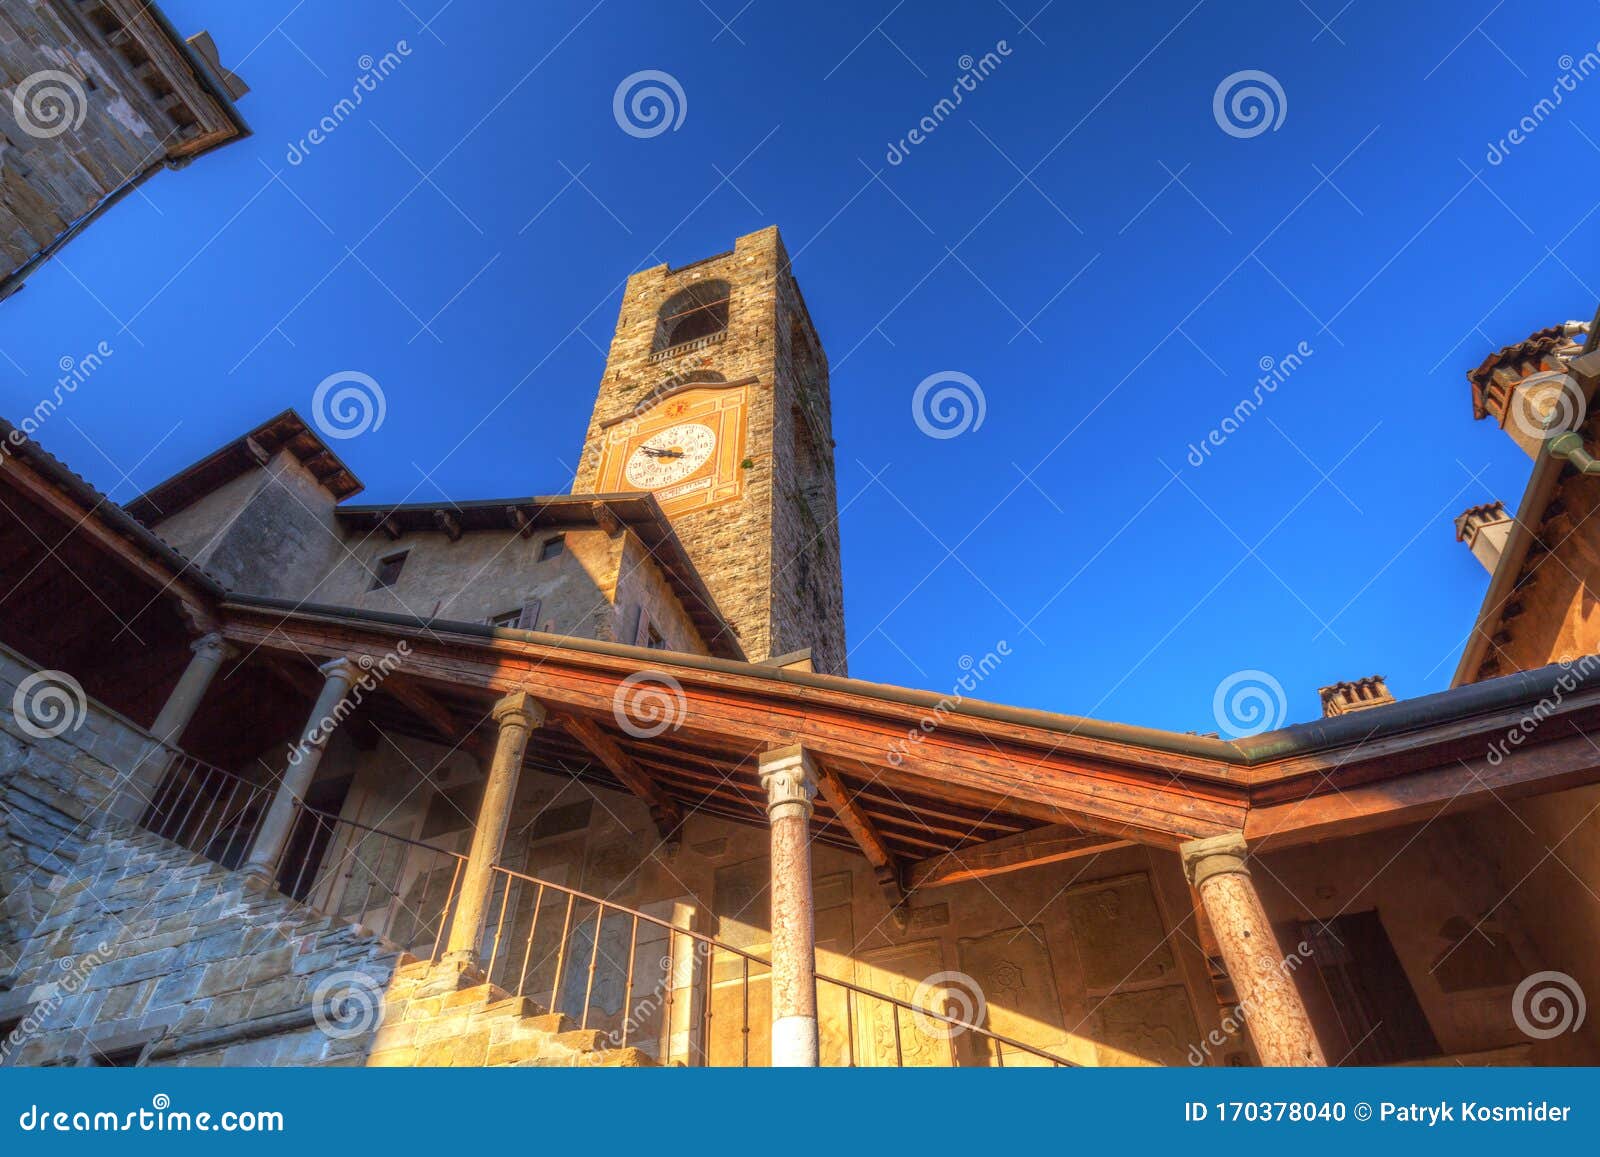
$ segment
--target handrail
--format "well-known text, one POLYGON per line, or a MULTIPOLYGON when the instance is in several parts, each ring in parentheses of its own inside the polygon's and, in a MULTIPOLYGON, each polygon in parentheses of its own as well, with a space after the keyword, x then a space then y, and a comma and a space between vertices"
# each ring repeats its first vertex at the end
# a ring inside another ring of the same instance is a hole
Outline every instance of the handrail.
POLYGON ((702 933, 676 925, 671 922, 579 890, 540 879, 519 871, 495 864, 493 871, 530 882, 571 896, 578 900, 597 904, 630 916, 636 917, 654 925, 705 943, 720 950, 726 951, 748 959, 752 963, 770 967, 770 961, 766 960, 702 933))
POLYGON ((298 806, 302 811, 338 824, 354 828, 388 839, 442 855, 450 856, 462 861, 469 859, 467 854, 440 847, 347 819, 335 813, 301 802, 298 806))
MULTIPOLYGON (((638 924, 642 922, 667 933, 667 949, 661 963, 666 974, 663 1001, 667 1063, 672 1057, 674 982, 680 963, 674 952, 675 937, 686 937, 693 945, 696 959, 709 959, 713 953, 729 955, 739 962, 739 982, 742 989, 741 1062, 749 1065, 750 1011, 749 987, 752 969, 772 969, 770 960, 690 928, 567 885, 559 884, 501 865, 493 865, 492 873, 504 878, 497 919, 486 957, 485 976, 492 981, 506 931, 513 880, 537 888, 516 985, 501 985, 518 997, 525 994, 545 891, 567 897, 559 939, 554 946, 555 968, 548 987, 552 1012, 561 1001, 570 938, 592 919, 594 926, 581 1012, 577 1012, 581 1027, 587 1029, 605 916, 612 914, 632 919, 622 1006, 623 1019, 620 1035, 612 1034, 613 1043, 626 1048, 634 1018, 635 959, 639 945, 638 924), (584 915, 574 924, 574 908, 581 903, 595 906, 595 916, 584 915)), ((329 915, 335 906, 344 906, 350 893, 338 892, 341 871, 347 886, 356 865, 372 876, 358 910, 370 912, 373 893, 381 885, 389 894, 381 931, 392 936, 401 899, 399 881, 379 882, 371 866, 355 856, 366 838, 345 849, 339 862, 321 863, 321 852, 332 845, 333 834, 342 827, 454 862, 454 870, 438 914, 432 954, 437 959, 468 855, 346 818, 297 800, 294 832, 306 817, 329 837, 313 856, 302 846, 303 861, 286 893, 329 915), (311 881, 304 878, 309 869, 311 881)), ((915 1002, 818 972, 814 975, 817 985, 831 985, 846 994, 848 1065, 857 1065, 855 1031, 856 1010, 853 1001, 878 1000, 894 1009, 895 1062, 902 1063, 900 1016, 902 1011, 940 1023, 951 1030, 950 1037, 966 1031, 997 1046, 992 1054, 998 1067, 1005 1067, 1003 1047, 1035 1057, 1058 1067, 1076 1067, 1075 1062, 949 1013, 921 1006, 915 1002)), ((163 824, 145 826, 156 832, 183 808, 184 792, 198 773, 203 784, 234 782, 229 798, 230 806, 241 788, 250 788, 249 803, 258 795, 270 794, 266 787, 180 754, 171 767, 149 815, 164 816, 163 824)), ((691 1028, 697 1027, 701 1035, 698 1051, 702 1063, 709 1063, 712 1019, 711 980, 709 973, 697 978, 691 972, 684 986, 701 1005, 698 1015, 690 1008, 691 1028)), ((200 803, 200 792, 189 804, 175 830, 182 834, 200 803)), ((236 832, 231 835, 219 863, 235 850, 248 851, 251 839, 234 848, 236 832)), ((204 831, 219 800, 214 796, 195 831, 204 831)), ((281 882, 286 859, 295 840, 287 840, 278 867, 281 882)), ((413 912, 420 932, 433 927, 433 921, 413 912)), ((219 825, 230 811, 226 806, 218 821, 219 825)), ((213 825, 212 842, 221 827, 213 825)), ((551 957, 549 952, 540 962, 540 968, 551 957)))
MULTIPOLYGON (((570 924, 573 902, 580 901, 595 905, 597 909, 596 930, 587 985, 592 992, 594 959, 599 943, 599 923, 607 910, 666 929, 669 935, 681 935, 714 951, 728 953, 742 960, 743 981, 747 985, 751 964, 771 969, 771 961, 699 932, 683 927, 641 911, 573 888, 543 880, 528 874, 497 865, 492 870, 509 878, 519 879, 538 886, 540 890, 535 901, 536 910, 546 888, 569 897, 563 930, 563 940, 570 924)), ((1078 1067, 1075 1063, 1045 1050, 955 1016, 924 1007, 907 1000, 817 972, 814 976, 818 984, 829 984, 862 998, 881 1001, 899 1009, 943 1023, 956 1032, 970 1032, 979 1037, 1047 1061, 1054 1067, 1078 1067)), ((491 971, 498 955, 510 890, 508 885, 503 894, 487 971, 491 971)), ((552 998, 559 996, 565 947, 563 942, 551 986, 552 998)), ((630 1005, 633 980, 633 952, 630 946, 624 1010, 630 1005)), ((853 1011, 846 1007, 850 1015, 850 1065, 855 1066, 854 1048, 853 1011)), ((530 952, 537 923, 537 914, 529 932, 528 947, 530 952)), ((1004 1067, 1004 1054, 997 1048, 994 1052, 998 1067, 1004 1067)), ((526 960, 516 995, 523 995, 520 985, 526 981, 526 960)), ((743 1026, 747 1064, 749 1026, 743 1026)), ((587 1027, 588 993, 582 1015, 583 1026, 587 1027)), ((898 1047, 899 1032, 897 1011, 896 1016, 896 1038, 898 1047)), ((748 997, 744 1011, 748 1014, 748 997)), ((636 929, 633 938, 636 945, 636 929)))
MULTIPOLYGON (((931 1017, 961 1031, 969 1031, 981 1037, 1050 1061, 1054 1067, 1080 1067, 1076 1063, 1042 1049, 956 1017, 934 1011, 889 994, 867 989, 851 982, 817 973, 815 978, 819 984, 830 984, 868 998, 882 1001, 919 1015, 931 1017)), ((1004 1067, 1003 1054, 996 1050, 997 1067, 1004 1067)))
POLYGON ((431 954, 437 958, 468 856, 343 817, 297 800, 294 820, 274 873, 284 893, 327 915, 360 916, 373 930, 415 949, 412 936, 431 932, 431 954), (376 868, 359 854, 371 839, 415 849, 453 865, 450 881, 435 917, 412 908, 403 900, 404 862, 398 879, 382 881, 376 868), (314 826, 298 849, 301 859, 292 881, 286 877, 289 858, 306 819, 314 826), (342 828, 358 833, 335 860, 324 859, 342 828), (415 925, 411 937, 399 931, 402 909, 415 925), (380 891, 387 894, 378 917, 366 918, 374 911, 373 896, 380 891), (355 905, 358 873, 366 872, 366 891, 355 905))
POLYGON ((248 853, 265 815, 273 789, 237 774, 204 762, 166 744, 159 749, 168 753, 160 782, 139 821, 138 825, 199 855, 227 867, 238 867, 235 857, 248 853), (227 833, 220 847, 216 843, 227 833))

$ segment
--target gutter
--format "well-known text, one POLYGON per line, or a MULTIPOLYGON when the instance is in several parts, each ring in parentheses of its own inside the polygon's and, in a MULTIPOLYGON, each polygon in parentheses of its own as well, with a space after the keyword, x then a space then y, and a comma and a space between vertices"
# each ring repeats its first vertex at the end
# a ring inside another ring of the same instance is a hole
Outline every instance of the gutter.
MULTIPOLYGON (((1450 684, 1451 688, 1458 688, 1471 682, 1482 663, 1492 634, 1523 570, 1528 553, 1535 540, 1534 521, 1552 499, 1566 462, 1550 454, 1550 443, 1543 443, 1523 495, 1519 502, 1505 550, 1496 568, 1450 684)), ((1600 309, 1589 327, 1582 357, 1574 361, 1586 361, 1600 346, 1600 309)), ((1600 375, 1587 378, 1577 377, 1586 407, 1594 400, 1600 375)))
POLYGON ((1586 674, 1555 664, 1344 716, 1309 722, 1233 741, 973 700, 952 703, 950 696, 836 676, 578 638, 389 612, 365 611, 261 596, 232 594, 222 610, 271 610, 298 618, 335 620, 373 627, 391 627, 447 633, 487 643, 498 641, 527 643, 594 656, 633 661, 654 668, 666 667, 758 679, 772 684, 862 696, 889 705, 937 711, 944 715, 1000 723, 1206 760, 1230 767, 1247 768, 1293 757, 1360 745, 1384 738, 1537 704, 1554 696, 1566 697, 1583 690, 1600 690, 1600 664, 1586 674))

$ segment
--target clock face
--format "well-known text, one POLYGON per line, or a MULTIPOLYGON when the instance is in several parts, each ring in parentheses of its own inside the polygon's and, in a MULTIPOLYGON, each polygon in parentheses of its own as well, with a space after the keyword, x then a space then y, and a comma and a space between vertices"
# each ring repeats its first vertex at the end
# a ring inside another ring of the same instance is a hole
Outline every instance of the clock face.
POLYGON ((624 476, 629 484, 640 489, 653 490, 676 483, 692 475, 708 461, 716 447, 716 434, 709 426, 696 422, 684 422, 657 431, 636 446, 626 461, 624 476))

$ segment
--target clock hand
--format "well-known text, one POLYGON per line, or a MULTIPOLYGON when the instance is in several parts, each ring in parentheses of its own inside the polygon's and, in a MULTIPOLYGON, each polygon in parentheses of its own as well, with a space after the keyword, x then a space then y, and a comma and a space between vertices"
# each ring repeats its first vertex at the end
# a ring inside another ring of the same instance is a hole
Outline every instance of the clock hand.
POLYGON ((647 455, 657 458, 679 458, 683 457, 683 452, 674 450, 664 449, 659 449, 648 447, 640 447, 641 451, 647 455))

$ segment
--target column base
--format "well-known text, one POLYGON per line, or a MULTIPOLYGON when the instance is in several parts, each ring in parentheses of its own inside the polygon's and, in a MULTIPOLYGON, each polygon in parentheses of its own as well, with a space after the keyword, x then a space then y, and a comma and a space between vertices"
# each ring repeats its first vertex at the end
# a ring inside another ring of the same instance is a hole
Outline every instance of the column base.
POLYGON ((819 1060, 818 1022, 814 1016, 788 1016, 774 1019, 771 1030, 771 1067, 818 1067, 819 1060))
POLYGON ((273 892, 277 890, 276 873, 267 868, 247 865, 240 869, 242 878, 242 886, 248 890, 258 892, 273 892))
POLYGON ((425 978, 418 986, 415 995, 421 997, 442 995, 484 984, 488 981, 479 965, 474 952, 446 952, 441 958, 428 966, 425 978))

